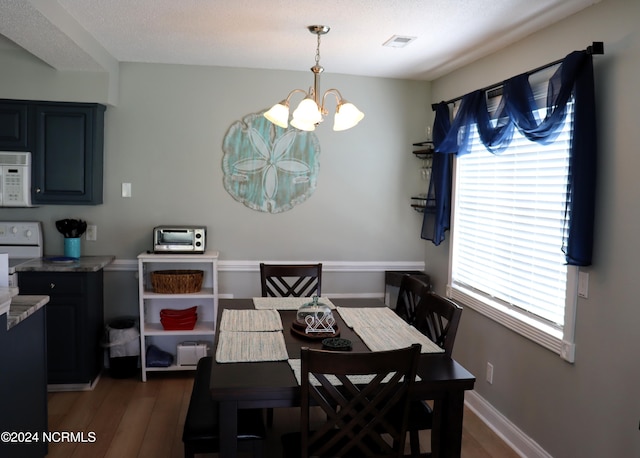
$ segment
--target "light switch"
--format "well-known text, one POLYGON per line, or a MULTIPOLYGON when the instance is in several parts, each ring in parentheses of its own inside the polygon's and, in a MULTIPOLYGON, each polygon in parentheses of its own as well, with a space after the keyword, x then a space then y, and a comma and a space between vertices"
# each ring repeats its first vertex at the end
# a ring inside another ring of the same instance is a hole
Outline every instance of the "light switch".
POLYGON ((131 197, 132 193, 131 187, 131 183, 122 183, 122 197, 131 197))

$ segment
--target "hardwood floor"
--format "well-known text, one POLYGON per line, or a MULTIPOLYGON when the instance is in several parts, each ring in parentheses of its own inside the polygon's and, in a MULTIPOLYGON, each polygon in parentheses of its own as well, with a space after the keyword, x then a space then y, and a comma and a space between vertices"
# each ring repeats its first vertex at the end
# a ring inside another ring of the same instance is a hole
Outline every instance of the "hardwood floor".
MULTIPOLYGON (((98 458, 102 457, 125 458, 183 458, 182 429, 193 382, 193 372, 152 373, 144 384, 139 378, 113 379, 104 373, 93 391, 48 393, 49 431, 54 432, 84 432, 85 443, 62 442, 50 444, 48 458, 98 458)), ((502 441, 470 411, 465 409, 462 451, 462 458, 515 458, 519 456, 502 441)), ((283 433, 297 429, 297 409, 275 409, 274 426, 269 432, 266 457, 280 457, 280 437, 283 433)), ((421 435, 421 445, 429 444, 429 433, 424 431, 421 435)), ((217 457, 217 454, 198 455, 206 458, 217 457)))

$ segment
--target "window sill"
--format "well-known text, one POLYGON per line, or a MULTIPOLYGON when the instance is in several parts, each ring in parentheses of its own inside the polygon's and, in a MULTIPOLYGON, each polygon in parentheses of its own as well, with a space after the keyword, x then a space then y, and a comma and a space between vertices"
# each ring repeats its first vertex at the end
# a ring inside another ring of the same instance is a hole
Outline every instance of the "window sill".
POLYGON ((489 304, 485 299, 471 291, 457 287, 448 286, 448 296, 452 299, 471 308, 511 330, 557 354, 570 363, 574 362, 575 343, 563 340, 563 331, 544 324, 516 311, 495 303, 489 304))

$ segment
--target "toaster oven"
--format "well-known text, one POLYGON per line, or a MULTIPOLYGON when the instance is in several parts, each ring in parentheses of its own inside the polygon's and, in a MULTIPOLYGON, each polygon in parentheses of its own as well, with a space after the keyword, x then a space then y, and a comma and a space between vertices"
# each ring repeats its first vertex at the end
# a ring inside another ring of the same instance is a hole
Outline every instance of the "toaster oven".
POLYGON ((201 254, 205 252, 206 246, 206 226, 156 226, 153 232, 153 249, 154 253, 188 253, 201 254))

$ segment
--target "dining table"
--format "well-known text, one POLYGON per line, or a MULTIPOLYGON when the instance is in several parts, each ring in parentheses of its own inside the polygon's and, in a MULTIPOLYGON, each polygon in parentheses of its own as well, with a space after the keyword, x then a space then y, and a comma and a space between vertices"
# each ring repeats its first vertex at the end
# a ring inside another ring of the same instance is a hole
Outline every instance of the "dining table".
MULTIPOLYGON (((302 332, 294 324, 299 305, 309 302, 311 298, 245 298, 245 299, 219 299, 216 336, 212 350, 213 360, 210 382, 211 398, 219 404, 220 458, 232 458, 237 456, 237 417, 239 409, 293 407, 300 406, 300 383, 296 368, 302 347, 322 349, 322 335, 302 332)), ((401 324, 394 318, 395 313, 377 298, 332 298, 320 298, 320 302, 328 303, 332 309, 334 334, 351 342, 351 352, 364 352, 405 347, 416 341, 423 343, 416 380, 410 395, 413 400, 433 400, 433 425, 431 433, 432 457, 447 458, 460 457, 465 391, 474 389, 475 377, 452 358, 446 355, 434 344, 423 337, 406 323, 401 324)))

